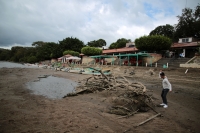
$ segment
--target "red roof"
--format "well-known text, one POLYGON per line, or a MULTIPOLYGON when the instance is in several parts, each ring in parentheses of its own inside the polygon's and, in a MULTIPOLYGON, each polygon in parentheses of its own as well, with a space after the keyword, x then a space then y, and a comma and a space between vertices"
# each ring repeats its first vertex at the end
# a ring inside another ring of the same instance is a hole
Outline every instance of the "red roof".
POLYGON ((134 52, 139 50, 135 47, 123 47, 125 48, 113 49, 107 49, 102 51, 103 54, 112 53, 117 53, 130 52, 134 52))
POLYGON ((175 48, 188 47, 200 47, 200 43, 195 42, 191 42, 189 43, 173 43, 171 47, 171 48, 175 48))

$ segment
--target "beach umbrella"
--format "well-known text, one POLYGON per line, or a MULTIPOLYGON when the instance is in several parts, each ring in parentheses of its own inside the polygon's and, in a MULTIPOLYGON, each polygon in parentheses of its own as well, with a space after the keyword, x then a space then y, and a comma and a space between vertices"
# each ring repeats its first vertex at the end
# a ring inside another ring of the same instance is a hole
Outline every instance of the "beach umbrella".
POLYGON ((66 58, 66 60, 81 60, 81 58, 75 56, 71 56, 71 57, 66 58))
POLYGON ((66 57, 68 57, 66 58, 73 56, 69 54, 63 56, 66 57))

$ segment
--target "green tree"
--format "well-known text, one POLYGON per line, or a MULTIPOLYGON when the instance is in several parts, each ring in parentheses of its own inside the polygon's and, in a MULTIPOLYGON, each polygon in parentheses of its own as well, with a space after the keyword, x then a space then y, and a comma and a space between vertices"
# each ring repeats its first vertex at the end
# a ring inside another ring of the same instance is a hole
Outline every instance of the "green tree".
POLYGON ((11 61, 18 62, 19 62, 20 58, 23 58, 25 55, 25 49, 23 47, 19 46, 14 46, 16 47, 12 47, 11 50, 11 61))
POLYGON ((35 41, 37 42, 33 42, 32 45, 32 46, 39 47, 40 47, 46 44, 46 42, 40 41, 35 41))
POLYGON ((143 51, 144 49, 144 51, 155 52, 153 51, 167 50, 170 48, 172 43, 170 38, 163 36, 157 35, 153 35, 155 36, 143 36, 135 40, 135 44, 138 49, 143 51))
POLYGON ((102 39, 97 40, 96 42, 96 40, 88 42, 87 45, 91 47, 101 47, 106 46, 106 41, 102 39))
POLYGON ((174 34, 175 30, 174 32, 174 27, 168 24, 164 25, 162 25, 157 27, 153 30, 151 31, 149 35, 160 35, 165 36, 173 40, 174 38, 174 34))
POLYGON ((0 49, 0 60, 9 60, 11 57, 11 50, 4 49, 0 49))
POLYGON ((81 50, 84 46, 84 43, 80 40, 76 38, 71 37, 67 37, 69 38, 64 39, 61 41, 59 41, 59 45, 63 53, 65 50, 70 50, 74 51, 81 52, 81 50))
POLYGON ((81 53, 77 52, 71 50, 67 50, 63 52, 63 55, 65 55, 69 54, 73 56, 79 56, 79 54, 81 53))
POLYGON ((34 56, 30 56, 29 58, 28 56, 27 62, 30 63, 36 63, 37 62, 37 58, 34 56))
POLYGON ((84 47, 81 49, 81 53, 83 53, 83 54, 91 56, 92 55, 98 55, 102 54, 102 50, 98 48, 94 47, 92 47, 86 46, 88 47, 84 47))
POLYGON ((48 60, 52 58, 56 58, 63 55, 62 54, 62 53, 59 47, 59 45, 53 42, 44 42, 42 45, 36 46, 37 53, 36 54, 36 58, 39 60, 37 61, 48 60))
POLYGON ((117 48, 117 43, 116 42, 112 43, 109 47, 109 49, 113 49, 117 48))
POLYGON ((176 30, 175 35, 176 39, 181 38, 187 37, 191 37, 200 38, 200 4, 198 4, 195 10, 189 9, 191 8, 186 8, 182 10, 182 14, 180 16, 176 16, 178 17, 178 23, 175 27, 175 32, 176 30))
POLYGON ((122 38, 120 39, 119 39, 115 42, 110 45, 109 49, 118 48, 126 47, 126 43, 131 42, 131 39, 128 39, 122 38))

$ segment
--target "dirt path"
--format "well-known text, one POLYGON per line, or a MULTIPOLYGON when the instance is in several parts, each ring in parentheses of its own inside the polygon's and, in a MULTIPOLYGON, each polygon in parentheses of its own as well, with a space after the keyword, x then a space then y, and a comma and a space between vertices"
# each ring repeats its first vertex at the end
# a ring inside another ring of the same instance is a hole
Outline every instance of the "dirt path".
MULTIPOLYGON (((139 127, 135 128, 134 126, 152 116, 156 114, 151 110, 147 112, 140 112, 129 118, 118 119, 119 116, 107 113, 107 109, 111 107, 111 99, 108 94, 115 92, 109 92, 105 91, 97 93, 80 95, 75 97, 69 97, 62 99, 57 99, 55 100, 46 98, 42 96, 33 95, 30 91, 26 89, 26 83, 29 81, 33 81, 40 75, 52 75, 77 81, 87 77, 89 75, 83 75, 60 72, 56 72, 51 70, 45 69, 3 68, 0 71, 0 127, 0 133, 41 133, 45 133, 84 132, 93 132, 100 133, 105 132, 109 133, 120 132, 154 133, 161 132, 169 133, 176 132, 193 132, 197 133, 200 132, 199 124, 200 122, 200 87, 199 82, 187 82, 187 76, 185 82, 173 79, 170 75, 182 75, 183 70, 176 70, 166 71, 169 79, 173 86, 173 92, 168 94, 169 108, 165 109, 161 107, 156 107, 156 110, 161 113, 163 117, 157 117, 153 120, 139 127)), ((160 104, 161 100, 160 95, 161 80, 155 75, 138 78, 134 78, 129 80, 137 80, 145 84, 150 91, 148 92, 153 95, 155 104, 160 104)), ((144 69, 136 71, 136 76, 140 76, 144 69)), ((192 76, 196 73, 196 71, 192 72, 187 75, 192 76)), ((188 78, 188 80, 192 78, 188 78)))

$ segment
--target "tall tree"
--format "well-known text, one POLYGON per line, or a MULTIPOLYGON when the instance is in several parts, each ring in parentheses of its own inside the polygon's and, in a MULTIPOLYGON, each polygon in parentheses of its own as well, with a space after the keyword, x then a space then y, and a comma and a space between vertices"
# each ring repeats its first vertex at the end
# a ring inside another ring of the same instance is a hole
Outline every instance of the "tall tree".
POLYGON ((3 49, 0 48, 0 60, 9 60, 11 57, 11 50, 3 49))
POLYGON ((59 41, 59 45, 62 51, 63 52, 67 50, 78 51, 76 52, 81 52, 81 50, 84 46, 84 43, 80 40, 76 38, 71 37, 67 37, 69 38, 66 38, 61 41, 59 41))
POLYGON ((35 41, 37 42, 33 42, 32 45, 32 46, 39 47, 40 47, 46 44, 46 42, 40 41, 35 41))
POLYGON ((91 47, 101 47, 106 46, 106 41, 104 39, 101 39, 97 40, 96 42, 96 40, 88 42, 87 45, 91 47))
POLYGON ((153 30, 151 31, 149 35, 160 35, 165 36, 173 40, 174 36, 174 31, 175 33, 174 28, 174 27, 168 24, 164 25, 162 25, 157 27, 153 30))
POLYGON ((191 8, 186 8, 182 10, 182 12, 181 16, 177 16, 178 18, 178 23, 175 28, 176 32, 175 31, 175 36, 178 40, 178 38, 191 37, 200 38, 200 5, 199 3, 195 10, 189 9, 191 8))
POLYGON ((58 49, 59 47, 57 46, 59 45, 53 42, 46 42, 41 46, 37 47, 37 53, 36 55, 37 59, 41 60, 39 61, 43 60, 47 60, 53 58, 55 58, 59 56, 62 56, 62 52, 58 49))
POLYGON ((19 62, 20 58, 23 58, 24 56, 24 52, 25 52, 23 47, 19 46, 15 46, 11 48, 11 61, 18 62, 19 62))
POLYGON ((117 44, 118 43, 114 42, 109 46, 109 49, 113 49, 117 48, 117 44))
POLYGON ((109 49, 118 48, 126 47, 126 43, 131 42, 131 39, 128 39, 122 38, 120 39, 119 39, 115 42, 110 45, 109 49))

